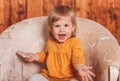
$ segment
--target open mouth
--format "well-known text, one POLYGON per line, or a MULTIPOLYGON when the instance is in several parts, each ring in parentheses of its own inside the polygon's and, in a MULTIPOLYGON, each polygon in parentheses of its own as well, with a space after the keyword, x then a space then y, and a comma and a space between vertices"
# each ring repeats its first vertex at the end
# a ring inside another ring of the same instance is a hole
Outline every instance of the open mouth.
POLYGON ((66 35, 67 34, 59 34, 58 36, 60 40, 61 40, 65 39, 66 35))

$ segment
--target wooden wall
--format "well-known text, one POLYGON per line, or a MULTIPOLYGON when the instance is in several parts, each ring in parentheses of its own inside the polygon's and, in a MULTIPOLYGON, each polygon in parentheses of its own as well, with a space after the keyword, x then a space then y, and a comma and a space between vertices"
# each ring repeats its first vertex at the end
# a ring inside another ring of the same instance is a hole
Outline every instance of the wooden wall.
POLYGON ((77 16, 84 18, 92 19, 101 24, 111 31, 114 36, 116 37, 120 45, 120 0, 0 0, 0 33, 2 33, 6 28, 12 24, 13 24, 24 19, 28 18, 41 16, 45 15, 46 16, 52 8, 56 5, 60 4, 69 5, 71 8, 75 10, 77 16))

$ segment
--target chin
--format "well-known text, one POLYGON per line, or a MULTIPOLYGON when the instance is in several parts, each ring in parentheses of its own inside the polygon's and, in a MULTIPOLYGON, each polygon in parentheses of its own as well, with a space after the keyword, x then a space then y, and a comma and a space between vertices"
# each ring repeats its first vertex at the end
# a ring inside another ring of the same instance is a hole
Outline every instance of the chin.
POLYGON ((64 41, 57 41, 61 43, 66 42, 64 41))
POLYGON ((66 41, 68 39, 63 39, 65 40, 58 40, 58 42, 62 43, 66 41))

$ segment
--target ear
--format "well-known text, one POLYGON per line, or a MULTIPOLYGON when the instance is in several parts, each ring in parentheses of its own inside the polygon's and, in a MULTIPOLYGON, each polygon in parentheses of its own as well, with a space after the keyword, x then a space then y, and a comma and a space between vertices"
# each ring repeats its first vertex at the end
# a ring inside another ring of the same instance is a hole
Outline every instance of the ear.
POLYGON ((51 27, 49 25, 48 27, 48 31, 50 32, 51 31, 51 27))
POLYGON ((72 28, 72 30, 73 32, 76 28, 74 25, 72 28))

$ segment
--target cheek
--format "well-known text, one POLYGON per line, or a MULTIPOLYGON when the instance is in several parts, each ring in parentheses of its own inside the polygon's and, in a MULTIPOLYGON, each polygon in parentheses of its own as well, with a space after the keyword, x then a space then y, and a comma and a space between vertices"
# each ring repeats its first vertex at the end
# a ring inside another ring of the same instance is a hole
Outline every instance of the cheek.
POLYGON ((52 32, 51 32, 53 36, 56 36, 58 32, 56 31, 58 30, 52 30, 52 32))
POLYGON ((70 28, 66 31, 70 32, 73 32, 75 30, 72 26, 72 28, 70 28))
POLYGON ((56 30, 53 29, 52 32, 54 35, 56 32, 56 30))
POLYGON ((59 29, 55 28, 53 30, 54 33, 58 33, 59 31, 59 29))

